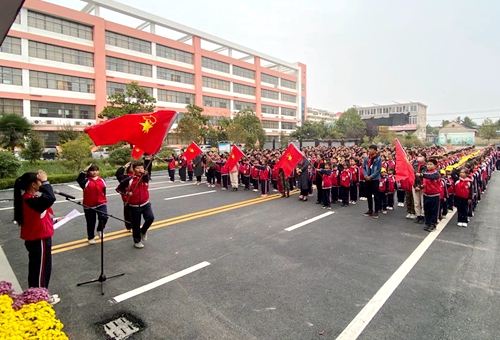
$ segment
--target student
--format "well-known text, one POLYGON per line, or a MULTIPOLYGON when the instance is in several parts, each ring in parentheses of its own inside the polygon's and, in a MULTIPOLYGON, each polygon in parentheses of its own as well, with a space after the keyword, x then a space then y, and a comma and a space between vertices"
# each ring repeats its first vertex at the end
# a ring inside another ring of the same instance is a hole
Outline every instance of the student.
POLYGON ((182 149, 181 152, 180 156, 178 158, 179 175, 181 184, 182 183, 185 183, 186 179, 187 161, 187 160, 184 154, 184 149, 182 149))
MULTIPOLYGON (((424 222, 423 194, 422 189, 422 177, 416 175, 415 182, 413 188, 412 195, 413 193, 414 208, 416 216, 415 223, 423 224, 424 222)), ((420 152, 417 157, 416 161, 413 165, 414 171, 415 174, 420 173, 420 174, 426 172, 426 152, 420 152)))
MULTIPOLYGON (((430 158, 427 163, 425 172, 417 172, 416 177, 423 180, 419 186, 422 190, 424 204, 423 208, 425 216, 425 225, 424 230, 430 232, 434 231, 436 228, 438 216, 441 186, 440 174, 436 171, 437 163, 436 159, 430 158)), ((420 167, 421 170, 424 167, 420 167)))
POLYGON ((258 192, 259 184, 259 172, 260 172, 258 167, 259 165, 257 160, 254 160, 254 162, 251 169, 251 175, 252 179, 253 189, 254 192, 258 192))
POLYGON ((85 219, 86 219, 88 244, 95 244, 95 239, 96 218, 98 223, 97 228, 98 235, 102 239, 104 235, 104 229, 108 219, 107 214, 106 183, 99 175, 99 169, 97 165, 90 164, 81 172, 76 180, 83 191, 83 203, 85 219))
POLYGON ((203 157, 200 155, 198 155, 193 161, 193 173, 196 178, 195 186, 196 185, 200 185, 203 173, 203 157))
MULTIPOLYGON (((129 197, 126 195, 124 195, 117 190, 120 195, 122 199, 123 205, 123 214, 125 223, 125 227, 127 231, 132 232, 130 210, 128 205, 128 201, 129 197)), ((120 183, 129 176, 132 176, 133 174, 131 167, 131 162, 129 162, 122 166, 116 171, 115 176, 118 182, 120 183)))
POLYGON ((226 190, 228 189, 229 177, 229 171, 227 167, 226 166, 227 161, 226 156, 223 156, 222 160, 216 162, 215 169, 219 172, 222 184, 222 186, 221 190, 226 190))
POLYGON ((316 171, 318 172, 317 176, 321 174, 322 182, 322 188, 323 192, 322 194, 323 204, 323 208, 329 210, 331 210, 331 203, 330 201, 332 184, 332 180, 331 176, 332 172, 330 168, 330 164, 326 161, 324 164, 324 169, 317 169, 316 171))
POLYGON ((188 181, 193 181, 194 170, 193 166, 193 162, 191 159, 188 163, 187 161, 187 169, 188 177, 188 181))
MULTIPOLYGON (((47 178, 46 173, 41 169, 36 173, 28 172, 16 179, 14 186, 14 219, 21 229, 20 236, 25 242, 25 246, 28 252, 29 257, 28 274, 28 284, 30 288, 48 288, 51 274, 52 265, 51 250, 54 231, 53 224, 59 219, 54 219, 49 215, 53 214, 51 207, 56 200, 53 190, 47 178), (38 191, 42 195, 37 195, 38 191)), ((58 303, 61 299, 56 295, 51 295, 48 302, 52 304, 58 303)))
POLYGON ((380 173, 380 177, 378 191, 379 199, 381 207, 382 213, 383 215, 387 214, 388 200, 389 185, 389 181, 387 175, 387 170, 384 168, 382 168, 380 173))
POLYGON ((144 248, 142 241, 147 241, 147 232, 154 220, 154 216, 149 198, 149 187, 150 175, 144 168, 144 164, 140 162, 134 162, 132 166, 133 175, 126 178, 119 185, 118 190, 123 194, 129 196, 128 203, 131 215, 132 234, 135 248, 144 248), (141 217, 144 217, 144 222, 141 228, 141 217))
POLYGON ((267 197, 270 190, 271 169, 267 164, 267 160, 263 158, 261 166, 256 166, 259 170, 259 179, 261 190, 261 197, 267 197))
MULTIPOLYGON (((396 189, 396 181, 393 168, 389 168, 390 169, 387 169, 388 173, 387 177, 388 185, 387 206, 388 210, 393 210, 394 206, 394 197, 396 189)), ((403 198, 404 200, 404 195, 403 198)))
POLYGON ((244 189, 245 191, 250 190, 250 185, 251 167, 248 159, 244 159, 242 165, 241 163, 240 168, 239 170, 242 175, 242 182, 244 185, 244 189))
POLYGON ((350 171, 349 170, 349 166, 348 162, 346 162, 342 165, 344 165, 343 169, 340 174, 340 178, 339 182, 340 186, 340 190, 339 194, 342 201, 342 207, 348 206, 349 204, 349 192, 352 180, 352 175, 350 171))
POLYGON ((458 221, 457 225, 463 227, 467 227, 468 219, 468 208, 472 202, 471 179, 469 178, 467 169, 463 168, 459 172, 459 177, 455 184, 455 206, 457 207, 458 221))
POLYGON ((235 164, 231 169, 227 169, 229 170, 229 178, 231 186, 233 191, 238 191, 238 187, 239 185, 238 180, 239 182, 239 178, 238 174, 239 174, 238 168, 238 164, 235 164))
POLYGON ((331 202, 335 204, 339 201, 339 197, 340 177, 340 173, 338 170, 338 165, 334 164, 335 165, 331 165, 332 169, 331 176, 332 185, 331 192, 331 202))
POLYGON ((350 187, 350 204, 356 205, 358 198, 358 189, 360 184, 359 179, 359 168, 354 158, 351 158, 349 162, 349 167, 348 169, 351 173, 351 177, 352 179, 350 187))
POLYGON ((376 145, 373 144, 368 147, 368 154, 363 163, 363 172, 366 182, 366 192, 367 196, 368 210, 362 215, 367 217, 378 218, 378 212, 380 209, 380 203, 378 199, 378 188, 380 176, 381 163, 381 159, 377 152, 378 149, 376 145))
POLYGON ((448 192, 447 207, 448 211, 453 211, 454 207, 455 186, 455 181, 452 176, 452 169, 450 168, 446 168, 447 188, 448 192))
MULTIPOLYGON (((321 154, 318 154, 316 159, 317 160, 312 162, 313 165, 312 180, 316 186, 317 194, 317 200, 316 204, 321 204, 323 201, 322 193, 323 195, 322 186, 322 180, 321 176, 317 176, 316 171, 314 170, 324 169, 324 163, 323 158, 321 154)), ((312 190, 312 186, 311 184, 311 188, 312 190)))
POLYGON ((286 177, 282 168, 279 168, 279 177, 278 186, 282 195, 281 197, 288 198, 290 197, 290 183, 288 179, 286 177))
POLYGON ((440 179, 442 184, 441 188, 440 197, 440 199, 439 220, 442 220, 446 216, 448 212, 448 208, 447 201, 449 197, 448 192, 448 179, 446 178, 446 174, 445 170, 440 170, 439 172, 441 177, 440 179))
POLYGON ((175 178, 176 161, 173 154, 169 154, 171 155, 166 159, 167 164, 168 162, 168 166, 169 182, 174 184, 175 178))

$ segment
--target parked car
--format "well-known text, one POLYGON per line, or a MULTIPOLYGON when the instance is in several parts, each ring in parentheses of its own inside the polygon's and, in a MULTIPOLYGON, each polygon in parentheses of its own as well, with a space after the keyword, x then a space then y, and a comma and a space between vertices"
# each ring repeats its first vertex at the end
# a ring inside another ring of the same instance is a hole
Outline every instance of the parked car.
POLYGON ((211 145, 201 145, 199 146, 201 150, 205 153, 211 151, 213 151, 213 149, 211 145))
POLYGON ((42 159, 45 160, 53 160, 56 158, 57 154, 57 149, 55 148, 45 148, 42 153, 42 159))
POLYGON ((95 158, 101 158, 105 159, 109 158, 109 148, 105 147, 106 148, 101 148, 92 153, 92 157, 95 158))

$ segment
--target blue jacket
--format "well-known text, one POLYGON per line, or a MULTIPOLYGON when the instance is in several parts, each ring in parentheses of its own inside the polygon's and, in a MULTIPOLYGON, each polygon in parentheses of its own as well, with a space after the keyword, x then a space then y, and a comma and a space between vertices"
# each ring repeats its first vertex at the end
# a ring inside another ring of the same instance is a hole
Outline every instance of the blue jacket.
POLYGON ((371 166, 368 166, 369 160, 370 157, 368 156, 364 159, 363 168, 363 173, 364 177, 370 176, 372 180, 379 180, 380 178, 381 166, 381 160, 380 156, 377 155, 373 160, 371 166))

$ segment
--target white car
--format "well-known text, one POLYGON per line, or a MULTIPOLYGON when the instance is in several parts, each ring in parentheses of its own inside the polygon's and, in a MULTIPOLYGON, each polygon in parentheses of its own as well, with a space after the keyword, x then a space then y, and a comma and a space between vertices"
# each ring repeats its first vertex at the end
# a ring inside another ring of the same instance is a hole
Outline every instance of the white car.
POLYGON ((211 145, 200 145, 200 149, 205 153, 211 151, 213 151, 213 149, 211 145))
POLYGON ((95 158, 101 158, 105 159, 109 158, 109 148, 101 148, 92 153, 92 157, 95 158))

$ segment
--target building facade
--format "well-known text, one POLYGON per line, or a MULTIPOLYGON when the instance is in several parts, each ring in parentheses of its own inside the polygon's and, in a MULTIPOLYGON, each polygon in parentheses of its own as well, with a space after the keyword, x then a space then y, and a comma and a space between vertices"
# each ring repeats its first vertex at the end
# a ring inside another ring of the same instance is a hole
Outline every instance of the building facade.
POLYGON ((425 141, 426 137, 427 115, 427 105, 417 102, 411 102, 409 103, 398 103, 387 105, 378 105, 366 107, 356 106, 355 107, 361 117, 366 123, 370 122, 377 126, 387 126, 390 131, 412 133, 414 133, 420 140, 425 141))
POLYGON ((328 125, 330 124, 334 124, 336 120, 340 117, 341 113, 337 113, 322 109, 312 108, 308 107, 307 109, 307 113, 306 120, 314 122, 323 122, 328 125))
POLYGON ((453 121, 442 127, 439 131, 438 137, 438 141, 439 145, 449 145, 447 144, 464 146, 467 145, 474 145, 476 136, 478 131, 475 129, 465 126, 454 121, 453 121))
POLYGON ((14 113, 22 115, 35 124, 35 129, 42 132, 48 145, 56 145, 56 131, 68 123, 78 130, 96 123, 98 115, 107 104, 107 95, 124 91, 126 83, 135 81, 157 100, 157 109, 168 109, 184 112, 187 104, 195 104, 204 108, 204 114, 211 116, 214 126, 223 117, 231 117, 241 109, 252 109, 261 120, 266 133, 271 137, 290 133, 306 116, 306 66, 301 63, 290 63, 146 12, 117 2, 104 0, 84 0, 87 4, 81 12, 39 0, 27 0, 0 48, 0 113, 14 113), (102 8, 143 21, 139 27, 130 27, 106 20, 99 15, 102 8), (175 40, 155 33, 160 27, 183 34, 181 38, 175 40), (213 49, 201 48, 205 41, 218 47, 213 49))

